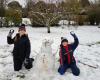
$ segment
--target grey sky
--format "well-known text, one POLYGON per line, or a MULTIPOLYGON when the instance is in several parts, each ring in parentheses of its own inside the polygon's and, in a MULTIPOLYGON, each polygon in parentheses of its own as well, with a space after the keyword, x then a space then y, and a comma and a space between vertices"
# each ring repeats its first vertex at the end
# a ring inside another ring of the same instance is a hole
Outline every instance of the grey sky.
MULTIPOLYGON (((25 4, 25 0, 11 0, 8 2, 14 1, 18 1, 23 7, 25 4)), ((62 0, 43 0, 47 2, 54 1, 52 2, 60 1, 62 0)), ((91 1, 95 1, 93 0, 88 0, 91 1)), ((37 1, 39 0, 35 0, 33 1, 37 1)))

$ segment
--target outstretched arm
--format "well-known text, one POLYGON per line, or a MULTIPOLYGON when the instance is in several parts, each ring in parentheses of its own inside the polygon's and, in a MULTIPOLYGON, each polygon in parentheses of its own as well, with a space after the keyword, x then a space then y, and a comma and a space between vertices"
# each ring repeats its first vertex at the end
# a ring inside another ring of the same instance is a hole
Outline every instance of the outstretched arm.
POLYGON ((79 43, 79 42, 78 38, 74 32, 70 32, 71 36, 72 35, 74 39, 74 43, 71 44, 72 49, 75 50, 77 47, 79 43))

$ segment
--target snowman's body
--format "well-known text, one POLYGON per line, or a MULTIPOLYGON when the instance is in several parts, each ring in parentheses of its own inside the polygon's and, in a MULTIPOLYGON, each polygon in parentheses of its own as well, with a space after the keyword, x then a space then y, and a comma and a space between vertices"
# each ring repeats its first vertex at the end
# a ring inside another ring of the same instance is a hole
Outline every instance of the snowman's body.
POLYGON ((45 72, 50 72, 54 71, 54 62, 55 64, 54 55, 52 53, 52 47, 51 46, 52 42, 48 40, 44 40, 46 41, 43 41, 40 52, 37 56, 35 61, 34 68, 36 70, 40 72, 40 71, 45 72))
POLYGON ((39 53, 40 54, 37 54, 36 58, 33 65, 33 69, 31 69, 31 70, 27 76, 29 77, 26 77, 30 80, 52 80, 52 79, 54 75, 54 73, 55 69, 54 71, 55 65, 54 66, 55 62, 55 58, 53 54, 52 55, 52 50, 51 46, 53 42, 49 40, 44 40, 42 43, 41 49, 39 53))

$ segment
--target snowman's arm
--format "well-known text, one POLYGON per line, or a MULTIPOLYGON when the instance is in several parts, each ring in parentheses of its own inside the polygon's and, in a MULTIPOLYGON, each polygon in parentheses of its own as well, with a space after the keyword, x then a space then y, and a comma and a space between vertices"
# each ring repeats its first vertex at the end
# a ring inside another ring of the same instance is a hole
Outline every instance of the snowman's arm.
POLYGON ((56 52, 52 54, 55 56, 58 52, 60 48, 58 45, 56 52))

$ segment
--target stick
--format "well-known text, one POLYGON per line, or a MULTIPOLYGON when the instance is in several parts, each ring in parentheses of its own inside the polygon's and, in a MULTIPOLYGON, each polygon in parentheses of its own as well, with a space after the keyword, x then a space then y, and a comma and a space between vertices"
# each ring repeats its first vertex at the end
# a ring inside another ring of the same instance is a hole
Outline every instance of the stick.
POLYGON ((35 52, 36 54, 40 54, 34 50, 32 51, 35 52))
POLYGON ((89 67, 96 69, 98 68, 98 65, 94 66, 90 65, 80 61, 77 61, 80 63, 89 67))
POLYGON ((54 57, 56 55, 59 50, 59 48, 56 49, 58 50, 54 53, 54 57))

